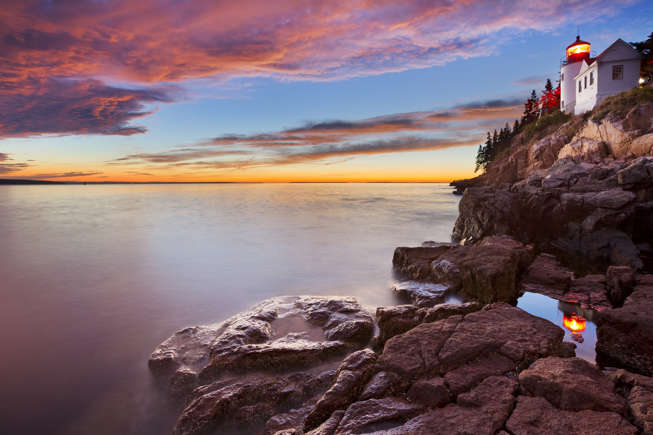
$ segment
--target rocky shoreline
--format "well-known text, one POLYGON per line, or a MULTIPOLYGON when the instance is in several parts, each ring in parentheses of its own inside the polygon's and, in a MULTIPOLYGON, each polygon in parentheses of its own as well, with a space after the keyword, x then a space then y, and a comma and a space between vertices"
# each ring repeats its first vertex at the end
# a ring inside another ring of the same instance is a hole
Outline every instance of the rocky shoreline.
POLYGON ((273 298, 221 323, 183 329, 156 347, 149 360, 151 372, 167 390, 185 404, 172 432, 182 434, 241 433, 279 434, 518 434, 559 433, 582 434, 653 434, 653 277, 650 260, 653 246, 653 102, 645 102, 597 120, 591 116, 574 119, 541 139, 526 143, 516 141, 508 155, 493 164, 481 178, 452 183, 463 196, 451 243, 425 242, 422 246, 396 248, 392 266, 403 279, 393 289, 407 304, 380 308, 372 315, 353 298, 297 296, 273 298), (597 323, 596 364, 576 357, 574 343, 564 341, 564 329, 514 306, 523 292, 537 292, 573 306, 597 323))

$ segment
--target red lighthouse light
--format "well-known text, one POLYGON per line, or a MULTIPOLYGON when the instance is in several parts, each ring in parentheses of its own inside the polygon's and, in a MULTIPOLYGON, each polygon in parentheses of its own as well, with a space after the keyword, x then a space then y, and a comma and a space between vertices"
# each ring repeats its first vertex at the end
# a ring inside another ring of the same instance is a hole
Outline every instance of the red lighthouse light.
POLYGON ((581 61, 584 59, 589 59, 591 46, 588 42, 580 40, 578 35, 575 42, 567 47, 566 53, 567 61, 569 63, 581 61))

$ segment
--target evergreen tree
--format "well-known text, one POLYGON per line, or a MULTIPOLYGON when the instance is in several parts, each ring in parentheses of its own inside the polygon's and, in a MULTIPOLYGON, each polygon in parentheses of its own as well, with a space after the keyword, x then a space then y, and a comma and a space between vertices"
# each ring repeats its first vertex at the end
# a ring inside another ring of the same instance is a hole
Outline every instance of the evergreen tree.
POLYGON ((641 70, 641 74, 644 79, 650 84, 653 79, 653 31, 649 36, 647 40, 639 42, 631 42, 630 44, 640 53, 642 57, 641 70))

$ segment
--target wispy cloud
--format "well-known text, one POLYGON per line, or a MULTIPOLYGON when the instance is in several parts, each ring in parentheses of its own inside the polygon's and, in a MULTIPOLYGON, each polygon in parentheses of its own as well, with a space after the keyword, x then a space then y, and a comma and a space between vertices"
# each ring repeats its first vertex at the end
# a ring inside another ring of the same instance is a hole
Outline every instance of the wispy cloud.
POLYGON ((47 179, 70 178, 89 177, 99 175, 103 172, 92 172, 90 171, 86 172, 70 171, 72 172, 50 173, 42 173, 31 175, 27 178, 40 179, 47 179))
POLYGON ((335 120, 307 123, 299 127, 250 135, 229 134, 213 138, 192 146, 156 153, 132 154, 107 162, 112 165, 129 165, 148 164, 161 168, 223 169, 246 169, 256 167, 318 162, 329 165, 335 158, 348 159, 358 156, 366 155, 422 151, 473 145, 481 140, 483 130, 490 124, 496 126, 519 117, 522 110, 521 101, 514 99, 477 102, 455 106, 444 110, 400 113, 359 120, 335 120))
POLYGON ((543 87, 547 77, 543 75, 531 75, 533 76, 528 76, 515 80, 515 84, 523 86, 530 86, 543 87))
POLYGON ((51 1, 24 0, 3 3, 0 18, 0 137, 53 133, 62 134, 134 134, 144 132, 144 127, 131 126, 131 121, 150 112, 144 105, 171 101, 175 97, 165 90, 153 89, 152 85, 205 78, 213 80, 262 76, 291 80, 334 80, 445 64, 454 60, 487 55, 493 52, 505 31, 517 32, 529 30, 549 31, 566 22, 587 20, 615 13, 631 0, 555 0, 545 3, 515 0, 424 1, 356 0, 346 2, 331 0, 245 0, 237 2, 202 0, 180 2, 176 0, 51 1), (106 84, 115 82, 135 84, 127 87, 106 84))

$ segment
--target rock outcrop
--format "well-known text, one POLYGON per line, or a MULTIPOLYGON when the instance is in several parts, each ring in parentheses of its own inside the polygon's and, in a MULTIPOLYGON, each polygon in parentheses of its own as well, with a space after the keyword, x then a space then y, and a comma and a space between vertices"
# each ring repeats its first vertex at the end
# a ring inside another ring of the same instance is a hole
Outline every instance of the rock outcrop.
POLYGON ((486 303, 501 301, 514 302, 520 293, 517 284, 518 276, 528 265, 532 259, 532 247, 523 244, 509 237, 488 237, 477 244, 466 246, 450 246, 405 248, 405 247, 396 248, 393 259, 393 266, 398 273, 414 280, 428 281, 446 286, 450 292, 459 292, 468 297, 486 303))
POLYGON ((640 275, 630 296, 627 297, 622 307, 608 310, 601 312, 598 321, 597 336, 598 340, 596 348, 597 354, 597 361, 604 366, 613 366, 625 368, 631 371, 653 377, 653 275, 640 275))
POLYGON ((493 235, 508 235, 524 243, 534 244, 541 249, 559 252, 587 267, 621 265, 639 269, 643 266, 639 245, 651 239, 650 221, 653 211, 653 158, 641 157, 630 162, 608 161, 595 164, 584 162, 578 163, 569 158, 558 160, 546 171, 532 174, 529 178, 509 186, 503 185, 477 187, 467 189, 460 203, 460 215, 454 228, 453 237, 466 243, 479 241, 485 237, 493 235))
POLYGON ((257 370, 284 370, 290 368, 306 368, 363 346, 371 339, 374 326, 373 318, 352 298, 290 297, 280 297, 264 301, 247 312, 239 314, 219 324, 186 328, 176 333, 157 347, 150 357, 149 365, 154 375, 164 379, 170 379, 172 390, 184 394, 200 384, 207 384, 225 374, 257 370))

